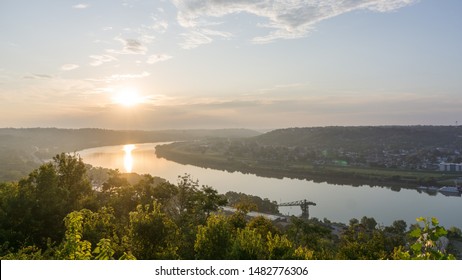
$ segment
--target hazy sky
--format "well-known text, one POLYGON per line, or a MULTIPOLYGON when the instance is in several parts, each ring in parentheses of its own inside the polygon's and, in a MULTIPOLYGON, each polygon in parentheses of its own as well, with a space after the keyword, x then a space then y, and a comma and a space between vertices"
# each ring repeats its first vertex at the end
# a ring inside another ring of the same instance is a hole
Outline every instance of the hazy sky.
POLYGON ((462 123, 462 0, 272 0, 205 1, 191 0, 100 0, 96 1, 30 0, 0 0, 0 127, 100 127, 122 129, 207 128, 230 127, 265 128, 336 125, 445 124, 462 123), (132 101, 132 107, 122 103, 132 101))

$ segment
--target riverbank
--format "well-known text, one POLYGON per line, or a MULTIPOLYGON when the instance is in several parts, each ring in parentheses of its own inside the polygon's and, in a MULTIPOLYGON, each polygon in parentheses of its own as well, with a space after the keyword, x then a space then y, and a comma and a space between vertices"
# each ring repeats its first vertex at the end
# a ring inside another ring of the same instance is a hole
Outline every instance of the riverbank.
POLYGON ((454 180, 458 178, 458 174, 448 174, 435 171, 422 171, 381 168, 367 168, 348 166, 303 164, 297 163, 280 163, 276 161, 266 162, 259 161, 246 157, 230 157, 220 153, 203 152, 196 150, 187 149, 189 143, 181 142, 156 147, 156 155, 163 158, 183 164, 189 164, 205 168, 209 168, 231 172, 240 171, 238 172, 254 174, 258 176, 272 178, 287 178, 311 180, 318 183, 322 182, 326 182, 330 184, 360 186, 365 185, 387 187, 398 190, 401 188, 416 189, 422 185, 441 186, 454 184, 454 180))

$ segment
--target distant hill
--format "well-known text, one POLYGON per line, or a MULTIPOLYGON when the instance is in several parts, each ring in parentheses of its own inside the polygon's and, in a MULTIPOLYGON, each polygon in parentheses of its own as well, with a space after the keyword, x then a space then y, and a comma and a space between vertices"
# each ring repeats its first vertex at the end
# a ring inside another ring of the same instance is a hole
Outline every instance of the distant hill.
POLYGON ((202 141, 179 142, 159 147, 155 150, 158 156, 181 163, 230 171, 237 171, 277 178, 287 177, 312 180, 337 184, 358 185, 376 185, 394 187, 415 187, 421 185, 441 185, 453 184, 455 179, 461 176, 460 172, 439 172, 439 163, 462 163, 462 127, 450 126, 382 126, 374 127, 327 127, 278 129, 255 137, 236 139, 209 139, 202 141))
POLYGON ((45 160, 50 158, 59 153, 64 152, 72 152, 88 148, 110 145, 114 145, 132 143, 139 143, 173 141, 180 141, 222 137, 227 138, 241 138, 252 137, 262 134, 256 131, 245 129, 223 129, 207 130, 203 129, 185 130, 134 131, 121 131, 102 129, 94 129, 90 128, 78 129, 38 128, 0 128, 0 181, 12 180, 16 180, 25 175, 45 160))
POLYGON ((294 147, 310 147, 320 149, 324 148, 329 149, 337 149, 341 148, 350 151, 356 151, 366 149, 399 149, 428 148, 432 147, 439 148, 462 149, 462 126, 378 126, 376 127, 368 126, 362 127, 324 127, 302 128, 289 128, 276 130, 251 138, 262 145, 294 147))
POLYGON ((165 141, 192 140, 202 138, 225 137, 231 138, 252 137, 260 134, 259 132, 246 129, 227 129, 205 130, 196 129, 194 130, 170 130, 148 131, 124 131, 86 128, 82 129, 35 128, 0 128, 0 147, 19 148, 29 147, 48 148, 58 147, 62 150, 58 152, 79 150, 85 148, 95 147, 103 145, 111 145, 131 143, 165 141))

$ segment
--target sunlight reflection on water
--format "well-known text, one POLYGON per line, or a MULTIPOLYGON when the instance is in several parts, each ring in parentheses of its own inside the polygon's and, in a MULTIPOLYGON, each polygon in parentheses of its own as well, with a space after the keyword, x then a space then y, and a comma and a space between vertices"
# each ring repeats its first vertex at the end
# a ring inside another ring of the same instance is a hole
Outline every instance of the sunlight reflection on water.
POLYGON ((133 159, 132 152, 136 147, 136 146, 132 144, 127 144, 129 145, 124 145, 123 149, 125 153, 124 156, 124 164, 125 172, 131 173, 133 169, 133 164, 134 160, 133 159))

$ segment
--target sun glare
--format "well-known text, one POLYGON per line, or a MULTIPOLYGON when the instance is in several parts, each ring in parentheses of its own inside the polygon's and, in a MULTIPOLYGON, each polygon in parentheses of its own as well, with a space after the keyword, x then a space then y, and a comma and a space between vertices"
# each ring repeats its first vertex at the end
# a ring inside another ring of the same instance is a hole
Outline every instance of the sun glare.
POLYGON ((131 144, 127 144, 129 145, 124 145, 123 150, 125 152, 124 159, 124 167, 126 172, 131 173, 133 168, 133 159, 132 152, 135 148, 135 145, 131 144))
POLYGON ((139 95, 136 89, 122 89, 114 96, 113 101, 118 104, 128 107, 130 107, 134 106, 143 102, 143 98, 139 95))

